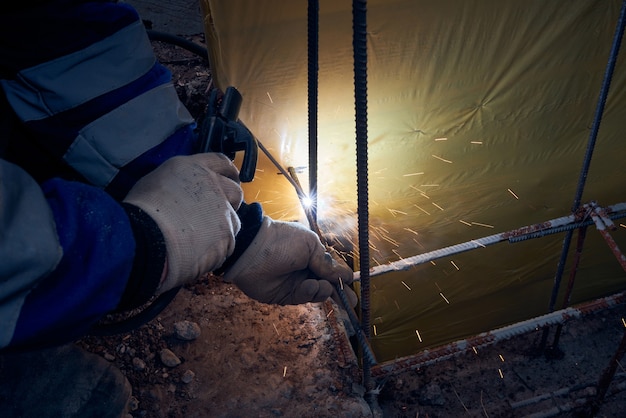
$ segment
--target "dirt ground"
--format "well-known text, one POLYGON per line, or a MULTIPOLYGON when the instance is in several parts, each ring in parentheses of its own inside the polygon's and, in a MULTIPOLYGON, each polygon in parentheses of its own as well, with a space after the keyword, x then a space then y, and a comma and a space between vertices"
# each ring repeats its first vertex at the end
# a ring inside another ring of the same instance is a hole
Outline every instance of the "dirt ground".
MULTIPOLYGON (((249 299, 233 286, 211 275, 181 290, 172 303, 153 320, 131 332, 108 337, 87 337, 77 344, 117 365, 131 383, 133 394, 129 407, 129 416, 136 417, 427 417, 561 417, 588 416, 579 407, 594 396, 602 372, 609 364, 624 334, 625 306, 619 306, 565 324, 561 340, 562 358, 550 359, 534 352, 541 334, 539 330, 475 351, 469 349, 462 355, 440 362, 375 378, 378 394, 370 405, 365 400, 360 365, 342 329, 343 321, 336 306, 329 303, 284 307, 264 305, 249 299)), ((182 100, 196 118, 203 112, 210 83, 210 71, 202 60, 171 45, 154 42, 158 58, 173 71, 175 84, 182 100)), ((626 417, 626 371, 619 365, 597 417, 626 417)), ((202 45, 202 35, 189 38, 202 45)))

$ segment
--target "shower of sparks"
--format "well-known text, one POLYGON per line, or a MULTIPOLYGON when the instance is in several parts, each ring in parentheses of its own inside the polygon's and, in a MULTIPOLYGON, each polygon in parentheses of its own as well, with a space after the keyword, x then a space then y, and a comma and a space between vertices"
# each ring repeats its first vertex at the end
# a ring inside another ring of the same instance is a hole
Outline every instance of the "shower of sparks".
POLYGON ((409 228, 402 228, 405 230, 414 234, 415 235, 419 235, 418 232, 415 231, 409 228))
POLYGON ((441 137, 443 138, 435 138, 434 141, 445 141, 449 138, 441 137))
POLYGON ((486 246, 479 242, 472 240, 470 241, 478 246, 482 246, 480 247, 486 248, 486 246))
POLYGON ((416 173, 412 173, 404 174, 403 177, 408 177, 413 176, 422 175, 425 173, 423 172, 414 172, 416 173))
POLYGON ((494 226, 492 225, 476 222, 471 222, 472 225, 480 226, 488 228, 494 228, 494 226))
POLYGON ((481 141, 470 141, 471 145, 472 144, 482 145, 484 143, 481 141))
POLYGON ((401 281, 402 284, 410 291, 411 291, 411 288, 403 281, 401 281))
POLYGON ((284 366, 283 373, 283 377, 286 377, 287 367, 288 366, 284 366))
POLYGON ((374 323, 373 328, 374 336, 377 336, 377 328, 375 324, 374 323))
POLYGON ((444 211, 444 209, 440 206, 437 204, 433 202, 431 202, 432 204, 433 205, 442 211, 444 211))
POLYGON ((451 260, 450 263, 455 267, 458 272, 460 269, 456 264, 455 262, 451 260))
POLYGON ((499 367, 498 371, 501 379, 503 379, 503 373, 501 369, 499 367))
POLYGON ((425 214, 429 215, 431 214, 419 206, 414 204, 414 206, 424 212, 425 214))
POLYGON ((452 161, 448 160, 438 156, 434 155, 431 156, 441 161, 448 163, 452 163, 452 161))
POLYGON ((267 95, 270 101, 270 103, 274 104, 272 103, 274 103, 272 98, 269 92, 270 91, 266 92, 267 95))
POLYGON ((328 319, 332 313, 333 315, 334 309, 331 309, 326 316, 328 319))
POLYGON ((418 330, 416 328, 415 332, 418 338, 420 343, 422 343, 423 342, 420 334, 418 330))
POLYGON ((519 200, 519 198, 510 188, 506 189, 508 190, 508 192, 512 194, 515 198, 519 200))
POLYGON ((472 348, 475 354, 478 355, 478 353, 476 347, 473 346, 472 348))
POLYGON ((449 300, 448 300, 442 292, 439 292, 439 294, 444 300, 447 304, 450 304, 449 300))
POLYGON ((463 220, 460 220, 458 221, 468 226, 472 226, 472 224, 463 220))
POLYGON ((505 361, 503 356, 500 354, 499 353, 499 357, 502 362, 504 362, 505 361))

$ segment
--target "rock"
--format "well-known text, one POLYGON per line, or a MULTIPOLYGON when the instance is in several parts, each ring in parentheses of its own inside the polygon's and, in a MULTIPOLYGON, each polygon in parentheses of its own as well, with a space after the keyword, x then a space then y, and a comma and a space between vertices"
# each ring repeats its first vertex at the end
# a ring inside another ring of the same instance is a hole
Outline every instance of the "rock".
POLYGON ((128 408, 131 411, 135 411, 137 410, 139 406, 139 402, 137 398, 133 396, 129 399, 128 408))
POLYGON ((134 369, 140 371, 144 370, 146 367, 146 363, 141 359, 137 357, 134 357, 132 360, 132 364, 134 369))
POLYGON ((420 393, 419 402, 423 405, 443 406, 445 404, 445 400, 441 389, 439 385, 435 383, 431 383, 426 386, 420 393))
POLYGON ((189 384, 194 378, 195 377, 195 373, 191 370, 186 370, 181 378, 181 381, 186 384, 189 384))
POLYGON ((107 361, 114 361, 115 359, 116 358, 112 355, 108 353, 106 353, 105 352, 104 357, 107 361))
POLYGON ((164 365, 165 365, 169 367, 175 367, 181 364, 181 360, 170 350, 168 349, 164 349, 160 351, 160 358, 164 365))
POLYGON ((185 320, 185 321, 176 322, 174 325, 176 337, 183 340, 190 341, 197 339, 200 335, 201 331, 200 327, 197 323, 185 320))

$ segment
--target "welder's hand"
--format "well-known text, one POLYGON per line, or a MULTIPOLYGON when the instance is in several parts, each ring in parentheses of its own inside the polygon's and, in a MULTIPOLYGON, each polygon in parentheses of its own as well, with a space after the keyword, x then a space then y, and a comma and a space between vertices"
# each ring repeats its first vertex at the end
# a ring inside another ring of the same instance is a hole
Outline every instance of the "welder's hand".
POLYGON ((188 156, 172 157, 152 172, 139 180, 123 201, 142 208, 156 222, 164 236, 167 256, 167 274, 156 293, 161 293, 190 281, 204 273, 217 269, 234 250, 236 233, 240 230, 241 224, 236 212, 243 199, 243 193, 238 181, 238 171, 227 157, 218 153, 204 153, 188 156))
MULTIPOLYGON (((327 252, 315 233, 298 223, 276 221, 264 216, 260 230, 249 246, 233 266, 224 275, 225 280, 233 283, 249 296, 261 302, 284 305, 292 305, 310 302, 321 302, 332 296, 336 296, 335 286, 342 281, 347 285, 353 282, 353 272, 345 263, 336 260, 327 252)), ((348 287, 343 287, 354 305, 357 297, 348 287)))

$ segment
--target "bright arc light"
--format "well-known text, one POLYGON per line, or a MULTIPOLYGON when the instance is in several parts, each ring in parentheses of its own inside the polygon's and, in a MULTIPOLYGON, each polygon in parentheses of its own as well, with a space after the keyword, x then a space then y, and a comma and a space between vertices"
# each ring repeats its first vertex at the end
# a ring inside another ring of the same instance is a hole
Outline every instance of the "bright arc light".
POLYGON ((313 198, 312 200, 309 196, 305 196, 301 198, 302 205, 306 208, 310 208, 313 204, 313 198))

